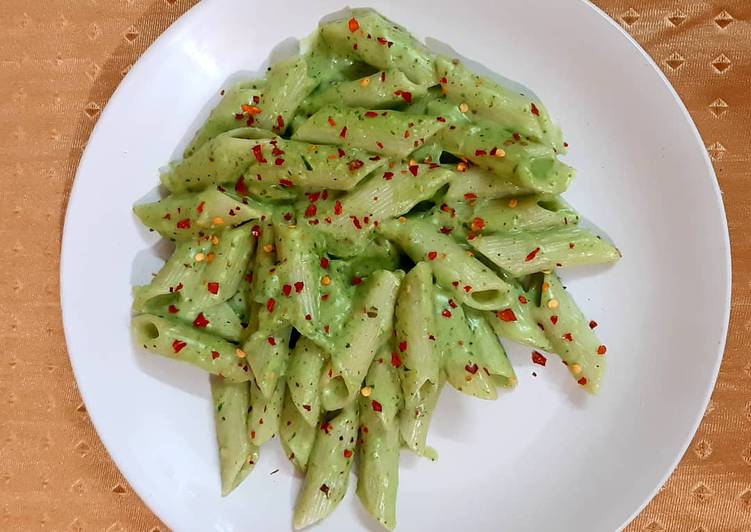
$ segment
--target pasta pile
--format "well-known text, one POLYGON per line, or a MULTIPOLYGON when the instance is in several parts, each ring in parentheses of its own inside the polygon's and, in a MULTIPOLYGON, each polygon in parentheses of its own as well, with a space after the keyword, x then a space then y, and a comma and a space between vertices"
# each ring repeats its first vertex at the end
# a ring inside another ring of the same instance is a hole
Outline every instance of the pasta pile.
POLYGON ((223 495, 232 491, 256 465, 261 445, 278 434, 289 458, 306 477, 293 517, 297 529, 313 524, 331 513, 345 494, 355 454, 359 454, 358 496, 367 510, 387 529, 395 528, 399 453, 403 446, 422 456, 436 457, 426 442, 431 417, 445 382, 463 394, 495 400, 499 388, 513 388, 518 381, 498 336, 532 347, 534 362, 545 364, 545 352, 558 353, 580 387, 595 393, 605 365, 605 348, 555 273, 558 267, 615 262, 621 255, 613 245, 579 225, 579 215, 559 195, 569 186, 575 171, 558 159, 567 146, 542 103, 471 72, 458 61, 433 55, 406 31, 373 11, 362 9, 321 24, 305 54, 274 64, 264 80, 242 82, 228 89, 184 154, 160 176, 169 195, 155 203, 136 205, 135 213, 145 225, 176 243, 174 253, 148 285, 135 288, 133 328, 138 344, 155 353, 196 365, 212 374, 211 384, 220 457, 223 495))

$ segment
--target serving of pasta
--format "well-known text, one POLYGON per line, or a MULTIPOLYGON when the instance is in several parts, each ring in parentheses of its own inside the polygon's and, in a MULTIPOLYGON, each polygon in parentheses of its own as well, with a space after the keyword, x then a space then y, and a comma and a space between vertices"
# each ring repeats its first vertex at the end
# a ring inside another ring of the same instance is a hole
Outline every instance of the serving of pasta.
POLYGON ((291 462, 305 477, 293 516, 296 529, 324 520, 345 496, 353 463, 358 465, 357 495, 368 512, 387 529, 395 528, 400 449, 433 459, 438 455, 427 443, 430 421, 445 383, 459 392, 483 399, 497 399, 499 389, 513 389, 518 381, 499 337, 530 347, 534 364, 545 365, 548 353, 558 354, 583 392, 598 392, 608 351, 557 276, 557 268, 617 262, 621 254, 612 243, 579 224, 580 214, 561 198, 574 177, 574 170, 559 159, 569 147, 543 104, 534 96, 520 93, 471 71, 459 60, 434 54, 402 28, 370 9, 356 9, 320 24, 305 53, 273 64, 264 79, 243 81, 221 91, 221 99, 181 157, 162 171, 161 184, 168 193, 161 201, 136 205, 135 214, 145 225, 176 244, 173 254, 149 284, 134 289, 133 333, 139 347, 199 367, 210 373, 223 495, 232 492, 254 468, 262 445, 277 434, 291 462))

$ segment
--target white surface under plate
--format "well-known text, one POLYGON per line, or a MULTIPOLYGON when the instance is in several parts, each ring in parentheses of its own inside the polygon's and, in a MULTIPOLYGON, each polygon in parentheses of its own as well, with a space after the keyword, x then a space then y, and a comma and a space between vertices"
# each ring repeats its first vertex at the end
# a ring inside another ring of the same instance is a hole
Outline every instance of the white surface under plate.
MULTIPOLYGON (((717 374, 726 335, 730 297, 730 264, 728 234, 718 185, 700 137, 678 97, 648 56, 606 16, 582 0, 526 0, 522 2, 467 0, 461 2, 384 0, 369 4, 423 38, 431 36, 494 71, 534 89, 566 132, 572 151, 566 160, 580 171, 567 199, 617 243, 625 257, 616 267, 562 272, 564 279, 587 316, 600 322, 599 334, 608 347, 608 370, 600 396, 588 398, 553 357, 545 368, 532 367, 529 349, 510 349, 520 380, 518 389, 491 403, 474 400, 446 388, 429 439, 441 456, 435 464, 403 452, 398 504, 399 531, 608 531, 623 526, 644 506, 680 459, 700 421, 717 374)), ((296 1, 205 0, 174 24, 130 71, 101 116, 79 167, 66 219, 61 274, 65 329, 71 361, 90 416, 112 457, 139 495, 170 527, 182 531, 288 531, 299 480, 276 441, 265 446, 257 469, 234 494, 222 500, 207 377, 197 369, 135 349, 129 333, 131 286, 147 281, 160 262, 158 240, 140 227, 130 207, 157 185, 158 169, 178 153, 229 79, 239 71, 258 71, 274 47, 291 37, 307 37, 321 17, 344 7, 338 0, 296 1)), ((328 531, 377 530, 352 493, 319 529, 328 531)))

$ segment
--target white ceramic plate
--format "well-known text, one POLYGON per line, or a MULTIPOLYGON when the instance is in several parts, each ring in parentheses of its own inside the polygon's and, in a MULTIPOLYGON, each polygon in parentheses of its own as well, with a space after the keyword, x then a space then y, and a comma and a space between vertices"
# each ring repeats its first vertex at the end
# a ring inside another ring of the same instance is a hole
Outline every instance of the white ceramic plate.
MULTIPOLYGON (((398 516, 399 530, 607 531, 623 526, 646 504, 680 459, 700 421, 717 374, 726 336, 730 297, 730 266, 728 233, 718 185, 701 140, 682 103, 652 61, 619 27, 594 7, 580 0, 528 0, 523 2, 383 0, 369 4, 422 37, 434 37, 489 68, 535 89, 562 125, 572 148, 568 160, 580 173, 567 198, 617 242, 625 257, 615 268, 565 272, 564 278, 587 315, 601 323, 598 333, 608 346, 609 369, 600 397, 587 397, 571 380, 561 364, 551 359, 546 368, 532 367, 528 348, 511 350, 520 379, 519 389, 490 404, 445 391, 429 439, 442 455, 436 464, 402 453, 398 516)), ((157 185, 157 170, 181 150, 230 76, 239 71, 257 71, 275 46, 287 38, 308 36, 322 16, 342 8, 341 0, 295 1, 205 0, 174 24, 130 71, 101 116, 79 168, 66 219, 61 274, 65 329, 71 361, 90 416, 112 457, 140 496, 171 527, 180 531, 237 530, 288 531, 299 481, 276 441, 267 445, 253 475, 229 498, 221 499, 207 378, 200 371, 135 349, 129 334, 131 286, 145 282, 160 263, 157 239, 140 228, 130 206, 157 185)), ((329 531, 376 530, 352 493, 321 529, 329 531)))

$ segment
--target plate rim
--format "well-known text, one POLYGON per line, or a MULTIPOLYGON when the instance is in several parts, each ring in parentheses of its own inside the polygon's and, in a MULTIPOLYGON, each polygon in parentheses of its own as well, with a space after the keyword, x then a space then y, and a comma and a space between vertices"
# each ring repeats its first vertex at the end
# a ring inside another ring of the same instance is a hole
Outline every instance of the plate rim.
MULTIPOLYGON (((80 174, 91 154, 90 141, 98 132, 103 118, 110 112, 111 104, 121 98, 125 88, 132 84, 140 71, 155 53, 180 34, 181 30, 204 10, 222 0, 204 0, 190 8, 166 28, 142 54, 113 92, 98 119, 87 140, 86 147, 79 161, 67 200, 61 238, 59 273, 59 295, 66 349, 78 390, 96 433, 114 464, 142 501, 157 518, 174 528, 157 509, 159 505, 154 497, 148 495, 141 482, 127 473, 115 456, 110 438, 99 430, 98 418, 89 407, 91 403, 85 390, 79 384, 82 370, 69 348, 73 328, 73 318, 70 311, 66 311, 65 280, 73 258, 66 251, 66 243, 74 239, 70 232, 69 216, 79 195, 80 174)), ((583 4, 592 10, 607 24, 618 32, 646 61, 669 91, 700 148, 705 167, 709 174, 715 202, 719 205, 725 266, 725 284, 722 294, 725 302, 722 318, 722 331, 708 388, 703 391, 702 408, 695 414, 695 418, 684 437, 684 442, 669 467, 665 470, 656 486, 650 492, 645 494, 642 502, 616 530, 622 530, 632 522, 655 497, 674 472, 684 457, 700 426, 715 388, 727 345, 732 305, 732 251, 726 210, 717 174, 707 151, 705 143, 683 100, 669 79, 651 55, 612 17, 590 0, 571 0, 583 4)))

